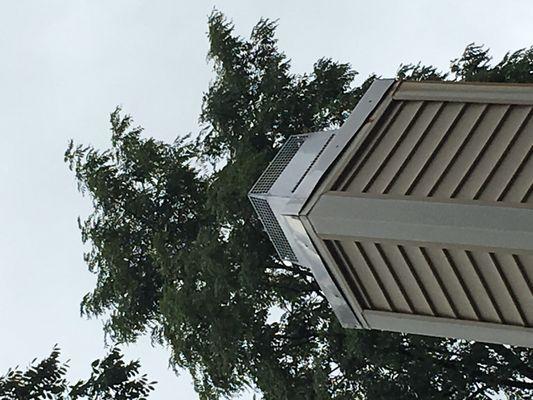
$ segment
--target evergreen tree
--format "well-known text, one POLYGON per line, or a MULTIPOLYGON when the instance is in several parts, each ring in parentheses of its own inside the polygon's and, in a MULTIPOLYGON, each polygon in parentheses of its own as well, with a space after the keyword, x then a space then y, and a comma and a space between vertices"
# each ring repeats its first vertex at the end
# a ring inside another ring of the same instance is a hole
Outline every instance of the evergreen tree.
MULTIPOLYGON (((132 120, 117 109, 111 115, 111 148, 103 150, 71 144, 65 155, 82 191, 93 199, 94 212, 80 224, 83 240, 92 247, 85 257, 90 270, 97 275, 96 288, 83 299, 82 310, 86 316, 107 318, 105 328, 113 341, 132 342, 139 335, 147 333, 172 349, 171 363, 192 373, 196 389, 204 400, 232 395, 249 386, 259 389, 264 399, 349 399, 360 398, 443 399, 486 398, 487 393, 503 391, 513 396, 533 394, 533 352, 529 349, 383 332, 348 330, 341 328, 308 268, 281 264, 248 201, 246 194, 287 136, 339 127, 375 77, 371 76, 359 87, 354 86, 355 71, 348 65, 325 58, 317 61, 311 73, 299 75, 291 73, 289 60, 277 47, 274 22, 261 19, 247 39, 234 34, 233 25, 218 11, 209 17, 209 58, 214 67, 215 79, 204 95, 200 119, 202 130, 196 141, 188 138, 167 144, 142 135, 142 128, 132 126, 132 120)), ((487 49, 471 44, 446 73, 418 64, 401 66, 397 75, 404 79, 443 79, 512 82, 533 82, 533 48, 506 55, 501 62, 492 67, 487 49)))

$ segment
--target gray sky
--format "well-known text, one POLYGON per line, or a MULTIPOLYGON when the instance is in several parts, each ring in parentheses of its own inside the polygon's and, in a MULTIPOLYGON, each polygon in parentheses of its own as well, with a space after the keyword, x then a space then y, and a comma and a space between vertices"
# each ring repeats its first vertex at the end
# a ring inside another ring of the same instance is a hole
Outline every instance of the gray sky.
MULTIPOLYGON (((59 343, 65 356, 71 359, 71 376, 87 374, 90 361, 104 354, 101 322, 79 318, 79 302, 83 294, 92 289, 94 280, 82 261, 82 248, 75 218, 88 214, 90 204, 76 192, 74 180, 62 160, 68 139, 105 147, 109 138, 108 115, 118 103, 146 129, 146 134, 167 140, 196 130, 202 95, 213 75, 207 63, 206 18, 215 5, 234 20, 238 33, 247 34, 260 17, 279 18, 279 45, 291 59, 294 72, 310 71, 315 60, 324 56, 350 63, 361 73, 361 79, 374 72, 385 77, 393 76, 399 64, 419 61, 444 68, 471 42, 487 44, 497 61, 506 51, 533 45, 533 6, 530 1, 371 1, 224 1, 213 2, 77 0, 48 1, 2 0, 0 7, 0 202, 0 375, 10 366, 25 365, 33 358, 47 355, 55 343, 59 343)), ((184 373, 178 379, 167 368, 168 353, 163 349, 152 349, 147 339, 127 350, 128 357, 141 359, 144 371, 160 382, 152 399, 196 399, 189 377, 184 373)))

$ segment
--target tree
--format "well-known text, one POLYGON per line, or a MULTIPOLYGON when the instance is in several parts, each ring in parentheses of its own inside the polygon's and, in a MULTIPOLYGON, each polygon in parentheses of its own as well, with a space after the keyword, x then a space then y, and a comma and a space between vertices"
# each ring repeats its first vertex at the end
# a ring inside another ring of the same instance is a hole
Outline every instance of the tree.
MULTIPOLYGON (((297 265, 287 266, 279 262, 248 201, 247 192, 288 135, 334 128, 342 123, 375 77, 370 77, 358 88, 352 84, 357 73, 348 65, 320 58, 309 74, 293 75, 288 58, 278 49, 275 37, 276 22, 261 19, 247 40, 236 35, 230 22, 218 11, 209 16, 210 57, 216 77, 204 95, 200 121, 203 129, 195 140, 188 138, 167 144, 142 136, 142 129, 132 127, 132 120, 118 109, 111 114, 111 148, 103 150, 71 144, 64 156, 76 176, 80 189, 93 199, 94 213, 80 225, 83 240, 92 247, 86 258, 90 270, 97 275, 96 289, 82 300, 82 312, 89 317, 109 316, 104 329, 116 342, 130 342, 143 333, 171 347, 173 365, 190 370, 197 390, 203 400, 232 395, 248 386, 258 388, 264 399, 343 399, 364 398, 441 399, 485 398, 487 393, 502 391, 512 395, 533 393, 533 351, 527 349, 401 334, 342 330, 308 269, 297 265)), ((487 49, 471 44, 452 65, 449 74, 421 64, 401 66, 397 75, 405 79, 440 79, 533 82, 533 49, 517 51, 491 67, 487 49)))
POLYGON ((9 369, 5 375, 0 377, 0 400, 31 400, 36 399, 79 400, 85 399, 96 400, 145 400, 153 388, 154 382, 148 382, 145 375, 139 376, 140 363, 136 361, 125 363, 119 348, 113 348, 104 358, 93 361, 91 365, 92 369, 90 377, 86 380, 80 380, 70 386, 65 376, 68 368, 68 362, 60 362, 60 350, 56 346, 47 358, 37 363, 35 358, 25 372, 20 370, 18 366, 13 369, 9 369))

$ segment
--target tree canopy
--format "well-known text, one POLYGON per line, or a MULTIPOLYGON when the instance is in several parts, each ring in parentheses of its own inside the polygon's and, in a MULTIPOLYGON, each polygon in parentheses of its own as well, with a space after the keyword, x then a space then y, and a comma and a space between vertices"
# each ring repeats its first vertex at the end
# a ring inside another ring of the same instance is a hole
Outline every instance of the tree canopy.
POLYGON ((25 371, 21 370, 18 366, 8 370, 4 376, 0 376, 0 400, 28 400, 39 399, 72 400, 145 400, 153 390, 155 382, 148 382, 146 375, 139 375, 140 363, 136 361, 126 363, 121 352, 118 348, 112 348, 104 358, 95 360, 91 364, 91 376, 86 380, 82 380, 69 384, 66 378, 68 367, 68 362, 61 362, 59 349, 56 345, 48 357, 38 362, 34 359, 25 371))
MULTIPOLYGON (((533 394, 533 352, 529 349, 393 333, 348 330, 341 328, 308 268, 281 264, 248 201, 246 194, 281 144, 289 135, 337 128, 344 121, 375 77, 370 75, 359 87, 353 84, 357 73, 347 64, 324 58, 317 61, 309 74, 292 74, 289 59, 279 50, 275 36, 276 22, 263 19, 255 26, 249 38, 240 37, 222 13, 215 11, 208 19, 209 55, 216 76, 204 95, 200 119, 201 131, 196 138, 182 138, 168 144, 148 137, 118 108, 111 115, 111 145, 107 150, 71 143, 65 155, 82 192, 91 196, 94 212, 80 224, 83 241, 91 246, 85 257, 89 270, 97 275, 96 288, 82 299, 82 314, 104 318, 107 335, 118 343, 131 342, 144 333, 171 347, 171 363, 192 373, 195 387, 203 400, 233 395, 246 387, 257 388, 264 399, 349 399, 360 398, 443 399, 486 398, 487 393, 504 391, 510 395, 533 394)), ((446 73, 420 64, 401 65, 397 73, 399 78, 507 82, 533 82, 533 48, 507 54, 499 63, 492 65, 488 50, 471 43, 446 73)))

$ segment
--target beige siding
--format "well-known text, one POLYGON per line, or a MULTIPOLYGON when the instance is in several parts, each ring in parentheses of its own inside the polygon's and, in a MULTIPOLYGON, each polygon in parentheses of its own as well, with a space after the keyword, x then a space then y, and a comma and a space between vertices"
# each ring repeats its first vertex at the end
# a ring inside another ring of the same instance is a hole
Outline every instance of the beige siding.
MULTIPOLYGON (((533 252, 523 238, 532 232, 527 228, 508 240, 503 240, 504 235, 521 229, 520 221, 525 221, 533 211, 533 86, 491 85, 465 85, 403 82, 389 96, 388 108, 382 113, 376 111, 339 163, 332 168, 321 187, 320 198, 308 214, 319 237, 347 279, 364 312, 371 317, 367 324, 377 323, 372 316, 381 315, 380 329, 388 329, 386 321, 396 316, 463 321, 466 325, 480 323, 485 327, 504 326, 509 330, 533 328, 533 252), (484 211, 471 218, 473 211, 490 209, 509 212, 509 217, 496 221, 497 212, 484 211), (438 218, 429 218, 425 206, 433 205, 438 218), (454 225, 458 228, 449 237, 441 229, 454 225), (527 215, 517 220, 511 217, 519 210, 527 215), (498 240, 491 242, 494 231, 498 240)), ((403 331, 425 331, 421 329, 394 328, 403 331)))
POLYGON ((336 261, 349 276, 353 291, 360 298, 364 309, 443 317, 529 327, 533 327, 533 296, 530 277, 533 273, 533 257, 501 252, 497 254, 478 250, 454 249, 362 241, 326 241, 328 247, 336 261))
POLYGON ((357 193, 367 193, 401 195, 409 195, 439 199, 479 200, 509 204, 531 205, 533 180, 533 122, 531 106, 522 104, 482 104, 478 103, 410 100, 394 100, 387 114, 379 121, 355 154, 349 166, 329 189, 357 193))

